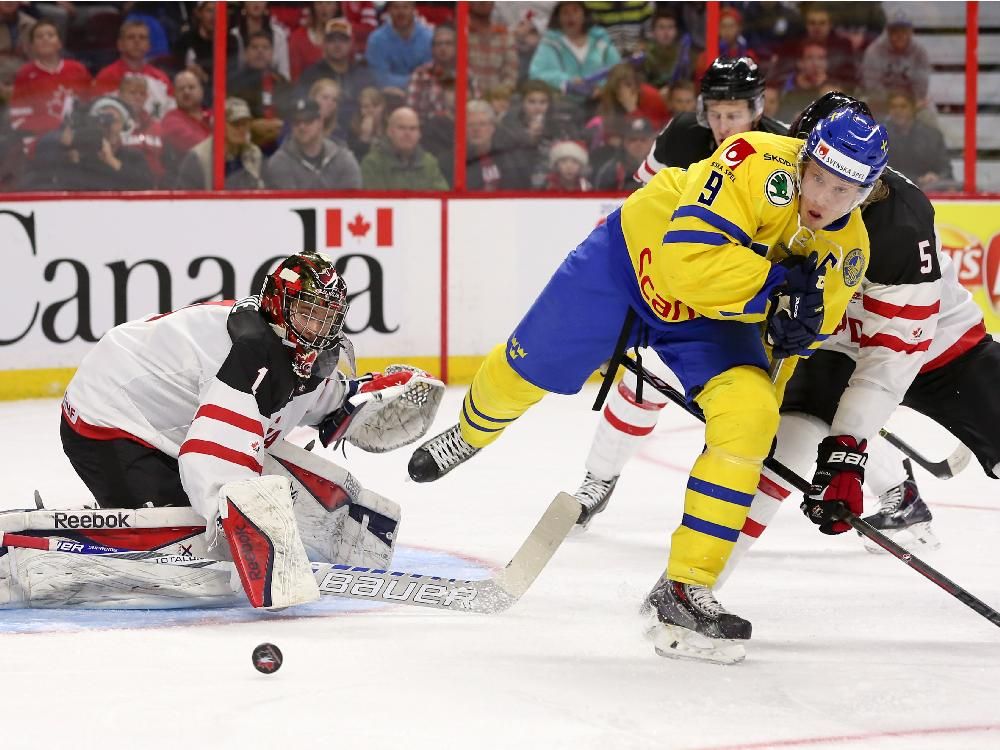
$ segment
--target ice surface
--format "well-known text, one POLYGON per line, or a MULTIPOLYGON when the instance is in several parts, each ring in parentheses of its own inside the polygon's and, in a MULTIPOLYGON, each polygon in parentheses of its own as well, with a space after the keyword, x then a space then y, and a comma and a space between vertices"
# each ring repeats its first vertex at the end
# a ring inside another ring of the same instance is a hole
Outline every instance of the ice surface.
MULTIPOLYGON (((665 565, 670 535, 679 521, 686 470, 701 447, 700 425, 670 405, 645 450, 626 470, 609 508, 584 534, 567 541, 522 600, 506 614, 488 617, 393 606, 362 612, 314 611, 305 616, 228 617, 226 610, 164 621, 126 613, 115 622, 60 612, 0 612, 3 671, 0 736, 6 748, 61 746, 113 748, 655 748, 1000 748, 1000 630, 894 559, 867 553, 856 536, 823 537, 792 507, 785 509, 719 595, 723 604, 755 624, 745 663, 728 667, 668 660, 655 656, 634 615, 640 599, 665 565), (264 676, 251 667, 251 649, 263 640, 277 643, 286 657, 280 673, 264 676)), ((511 556, 557 491, 576 488, 597 415, 589 411, 593 388, 576 398, 549 397, 515 424, 499 442, 435 485, 405 481, 408 450, 375 457, 349 448, 347 466, 362 482, 403 504, 400 544, 409 568, 433 559, 419 548, 450 551, 456 575, 469 575, 477 559, 501 565, 511 556)), ((1000 488, 974 463, 961 476, 945 482, 917 473, 943 547, 926 560, 996 608, 1000 606, 1000 568, 995 551, 1000 522, 1000 488)), ((31 507, 35 487, 52 507, 81 505, 88 497, 59 448, 57 400, 0 404, 4 438, 0 472, 5 481, 3 508, 31 507)), ((948 454, 956 441, 917 415, 902 411, 890 427, 934 458, 948 454)), ((462 390, 449 389, 434 432, 454 422, 462 390)))

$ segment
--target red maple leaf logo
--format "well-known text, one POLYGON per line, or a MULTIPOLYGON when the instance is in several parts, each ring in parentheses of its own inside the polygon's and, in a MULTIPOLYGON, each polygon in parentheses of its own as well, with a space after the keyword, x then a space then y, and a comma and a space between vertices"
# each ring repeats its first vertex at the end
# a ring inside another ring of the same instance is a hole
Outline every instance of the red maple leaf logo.
POLYGON ((370 223, 365 221, 363 217, 359 212, 350 223, 346 225, 351 234, 356 237, 362 237, 366 235, 371 227, 370 223))

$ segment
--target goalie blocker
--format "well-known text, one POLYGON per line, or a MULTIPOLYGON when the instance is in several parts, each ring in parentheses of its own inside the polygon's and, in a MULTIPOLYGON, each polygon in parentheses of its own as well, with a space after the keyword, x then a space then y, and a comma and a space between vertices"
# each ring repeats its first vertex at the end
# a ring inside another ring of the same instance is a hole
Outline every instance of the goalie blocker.
POLYGON ((225 484, 221 523, 227 543, 222 543, 216 528, 206 530, 204 519, 190 507, 83 510, 29 510, 0 513, 0 531, 61 539, 52 550, 2 548, 0 556, 0 607, 177 608, 196 606, 228 606, 240 602, 242 590, 254 606, 279 608, 315 600, 320 594, 309 561, 384 569, 390 565, 401 511, 396 503, 362 486, 351 473, 317 455, 281 440, 265 458, 263 478, 225 484), (171 556, 154 562, 69 554, 88 544, 118 549, 159 551, 171 556), (228 559, 231 555, 237 576, 217 569, 181 568, 161 564, 165 561, 198 558, 228 559))

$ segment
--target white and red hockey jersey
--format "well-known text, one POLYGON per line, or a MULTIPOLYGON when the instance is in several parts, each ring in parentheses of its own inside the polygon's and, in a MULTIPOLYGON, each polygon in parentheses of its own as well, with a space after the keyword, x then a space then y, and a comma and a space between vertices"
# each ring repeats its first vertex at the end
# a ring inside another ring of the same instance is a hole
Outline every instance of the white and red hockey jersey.
POLYGON ((918 374, 939 368, 974 347, 986 334, 982 313, 969 292, 960 284, 949 257, 940 252, 940 245, 935 232, 933 207, 922 191, 899 174, 888 168, 882 176, 892 192, 890 198, 873 204, 863 211, 863 218, 871 241, 871 262, 837 332, 822 347, 846 354, 856 360, 856 367, 840 403, 832 427, 832 434, 849 434, 869 439, 885 424, 918 374))
POLYGON ((220 487, 228 482, 261 475, 264 452, 291 429, 301 424, 314 425, 340 406, 346 394, 345 377, 335 371, 336 354, 319 360, 309 381, 296 378, 292 371, 292 349, 285 345, 254 307, 234 311, 232 301, 199 304, 169 313, 119 325, 108 332, 86 356, 68 386, 63 404, 63 417, 77 434, 95 439, 127 438, 157 449, 178 460, 182 483, 194 509, 211 522, 218 512, 220 487))

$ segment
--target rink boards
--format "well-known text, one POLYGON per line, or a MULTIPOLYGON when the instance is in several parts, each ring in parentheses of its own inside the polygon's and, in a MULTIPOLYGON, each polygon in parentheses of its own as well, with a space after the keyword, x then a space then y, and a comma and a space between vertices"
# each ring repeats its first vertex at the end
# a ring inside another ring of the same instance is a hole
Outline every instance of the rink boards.
MULTIPOLYGON (((594 198, 391 198, 379 199, 137 199, 14 201, 0 206, 0 237, 9 271, 4 316, 0 317, 0 399, 58 396, 92 343, 117 323, 211 299, 243 297, 259 289, 263 276, 282 256, 304 250, 317 250, 333 256, 352 293, 347 328, 357 347, 361 371, 378 369, 394 361, 413 363, 458 384, 470 380, 484 355, 507 335, 564 257, 619 204, 617 200, 594 198)), ((961 279, 986 311, 988 329, 1000 332, 1000 214, 989 201, 937 201, 939 234, 944 250, 953 256, 961 279)))

